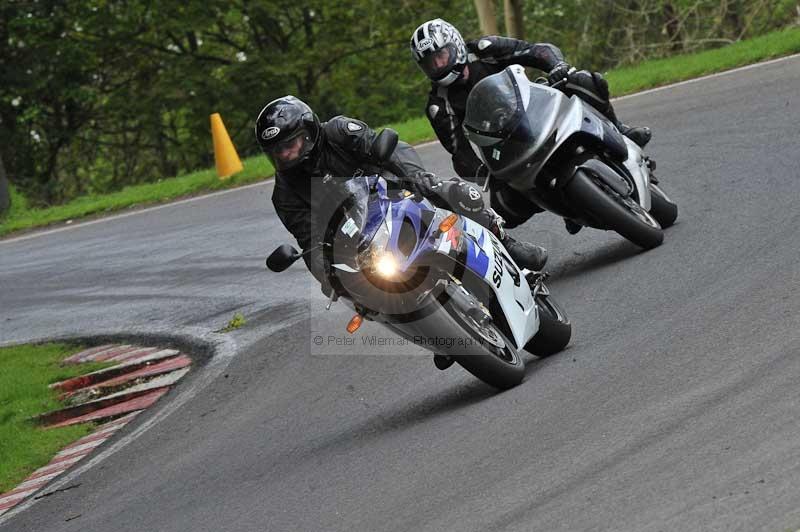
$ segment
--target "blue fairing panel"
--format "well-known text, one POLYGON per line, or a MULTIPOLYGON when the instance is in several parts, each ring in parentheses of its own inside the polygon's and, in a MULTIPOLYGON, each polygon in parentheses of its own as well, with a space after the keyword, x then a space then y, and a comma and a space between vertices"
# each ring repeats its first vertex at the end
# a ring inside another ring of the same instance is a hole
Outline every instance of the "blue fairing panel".
MULTIPOLYGON (((480 277, 484 277, 488 271, 489 265, 489 259, 480 246, 476 245, 472 238, 465 238, 466 248, 466 266, 480 277)), ((484 238, 482 234, 480 238, 484 238)))

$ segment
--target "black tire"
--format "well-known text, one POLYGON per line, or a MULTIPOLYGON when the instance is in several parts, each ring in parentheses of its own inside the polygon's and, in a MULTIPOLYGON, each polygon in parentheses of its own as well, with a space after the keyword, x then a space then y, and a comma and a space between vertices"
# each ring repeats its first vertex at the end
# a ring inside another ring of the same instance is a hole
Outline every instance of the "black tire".
POLYGON ((578 170, 565 188, 565 194, 570 202, 580 210, 589 213, 591 217, 610 229, 615 231, 633 243, 645 249, 655 248, 663 242, 663 231, 655 218, 639 206, 634 200, 623 198, 608 188, 604 189, 582 170, 578 170))
POLYGON ((473 340, 469 351, 462 355, 452 355, 453 359, 466 370, 482 381, 496 388, 503 390, 511 388, 522 382, 525 374, 524 362, 515 348, 492 323, 482 327, 490 328, 504 344, 502 348, 497 347, 486 341, 479 330, 481 326, 464 314, 454 305, 447 305, 447 312, 473 340))
POLYGON ((551 296, 538 294, 535 299, 538 310, 540 323, 538 333, 525 345, 524 349, 540 358, 547 357, 563 350, 568 344, 571 338, 572 327, 568 317, 561 307, 551 296))
POLYGON ((658 185, 651 183, 649 188, 651 193, 651 205, 650 214, 658 221, 662 228, 666 228, 672 226, 676 220, 678 215, 678 207, 663 191, 658 185))

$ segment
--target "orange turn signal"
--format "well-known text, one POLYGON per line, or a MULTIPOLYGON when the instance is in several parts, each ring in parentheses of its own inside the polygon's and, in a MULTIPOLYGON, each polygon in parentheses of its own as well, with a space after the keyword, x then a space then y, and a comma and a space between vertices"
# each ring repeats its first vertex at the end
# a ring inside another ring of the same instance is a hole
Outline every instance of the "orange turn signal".
POLYGON ((458 220, 458 215, 453 213, 447 216, 439 225, 439 231, 443 233, 448 232, 455 224, 458 220))
POLYGON ((347 326, 346 329, 348 333, 352 334, 358 330, 361 325, 363 320, 361 314, 357 314, 352 317, 347 326))

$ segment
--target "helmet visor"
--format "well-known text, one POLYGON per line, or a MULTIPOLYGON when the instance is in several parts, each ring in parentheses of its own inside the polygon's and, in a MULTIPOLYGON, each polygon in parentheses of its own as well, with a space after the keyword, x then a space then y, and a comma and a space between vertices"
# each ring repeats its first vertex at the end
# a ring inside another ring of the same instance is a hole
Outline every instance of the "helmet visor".
POLYGON ((452 71, 456 64, 457 60, 457 51, 454 43, 448 43, 443 47, 435 51, 424 56, 419 62, 419 64, 424 73, 432 80, 438 80, 443 78, 452 71))
POLYGON ((302 128, 290 137, 270 145, 264 148, 265 153, 269 158, 276 170, 281 171, 289 169, 297 165, 306 159, 313 147, 313 142, 311 136, 305 128, 302 128))

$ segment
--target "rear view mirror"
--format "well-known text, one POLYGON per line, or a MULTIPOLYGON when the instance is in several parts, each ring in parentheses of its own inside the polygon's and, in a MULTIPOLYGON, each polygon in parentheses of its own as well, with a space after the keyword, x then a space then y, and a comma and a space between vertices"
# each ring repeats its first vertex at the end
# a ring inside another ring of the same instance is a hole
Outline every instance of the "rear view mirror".
POLYGON ((302 256, 295 248, 287 244, 285 244, 280 246, 272 252, 266 260, 266 265, 271 271, 278 272, 284 271, 286 269, 302 256))
POLYGON ((372 143, 371 151, 374 161, 380 164, 388 161, 391 157, 397 145, 399 138, 397 132, 389 128, 384 128, 372 143))

